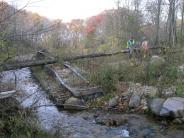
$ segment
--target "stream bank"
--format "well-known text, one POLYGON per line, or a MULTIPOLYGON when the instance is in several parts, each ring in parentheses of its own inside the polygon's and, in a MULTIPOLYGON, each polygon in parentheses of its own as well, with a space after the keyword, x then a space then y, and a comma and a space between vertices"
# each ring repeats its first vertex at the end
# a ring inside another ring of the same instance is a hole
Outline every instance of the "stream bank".
MULTIPOLYGON (((164 120, 159 118, 157 119, 153 119, 153 117, 150 117, 143 114, 125 114, 122 112, 117 113, 119 114, 115 114, 107 112, 103 112, 97 109, 90 109, 86 111, 74 113, 65 112, 74 117, 75 117, 83 119, 86 121, 90 122, 94 125, 100 126, 99 125, 103 128, 104 127, 110 129, 114 129, 124 133, 126 131, 122 131, 125 130, 128 132, 130 137, 167 137, 174 137, 177 132, 177 136, 178 138, 182 138, 184 135, 183 127, 181 126, 177 126, 169 124, 168 122, 164 120)), ((48 74, 45 74, 40 77, 38 74, 35 76, 35 72, 33 72, 34 75, 37 79, 37 80, 41 80, 42 87, 45 88, 46 86, 47 85, 43 85, 43 81, 48 81, 48 74)), ((109 137, 109 133, 107 137, 109 137)), ((113 137, 115 137, 114 135, 113 133, 113 137)), ((41 70, 43 71, 42 73, 45 71, 41 70)), ((50 93, 49 90, 48 93, 50 93)), ((63 112, 65 111, 60 111, 63 112)))

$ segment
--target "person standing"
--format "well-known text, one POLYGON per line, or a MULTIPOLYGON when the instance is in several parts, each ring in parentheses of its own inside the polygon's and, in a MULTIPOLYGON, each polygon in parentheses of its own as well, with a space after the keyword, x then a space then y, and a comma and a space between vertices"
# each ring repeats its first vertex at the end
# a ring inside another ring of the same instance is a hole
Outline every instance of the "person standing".
POLYGON ((129 40, 127 42, 127 47, 129 51, 129 58, 131 59, 132 58, 133 50, 133 49, 135 45, 135 41, 133 37, 131 36, 129 40))
POLYGON ((149 45, 149 41, 145 38, 147 37, 143 37, 142 43, 141 46, 141 58, 142 60, 148 57, 149 55, 149 50, 150 46, 149 45))

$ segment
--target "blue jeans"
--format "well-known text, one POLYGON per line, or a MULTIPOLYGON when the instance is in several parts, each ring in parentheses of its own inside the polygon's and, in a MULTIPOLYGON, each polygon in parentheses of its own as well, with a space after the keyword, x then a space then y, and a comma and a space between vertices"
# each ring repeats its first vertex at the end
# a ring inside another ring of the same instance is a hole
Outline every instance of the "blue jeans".
POLYGON ((133 50, 133 48, 131 47, 128 48, 129 52, 129 58, 132 58, 133 50))

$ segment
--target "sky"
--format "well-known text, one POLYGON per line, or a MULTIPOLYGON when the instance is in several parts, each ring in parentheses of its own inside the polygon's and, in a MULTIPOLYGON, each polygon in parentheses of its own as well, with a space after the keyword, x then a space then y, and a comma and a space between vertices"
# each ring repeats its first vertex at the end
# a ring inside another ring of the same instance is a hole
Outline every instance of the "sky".
POLYGON ((16 5, 16 7, 20 8, 24 6, 29 1, 29 6, 25 9, 37 13, 43 16, 45 16, 51 19, 61 19, 65 22, 68 22, 72 20, 73 19, 84 19, 91 16, 95 15, 107 9, 111 9, 115 7, 115 0, 5 0, 11 4, 16 5))

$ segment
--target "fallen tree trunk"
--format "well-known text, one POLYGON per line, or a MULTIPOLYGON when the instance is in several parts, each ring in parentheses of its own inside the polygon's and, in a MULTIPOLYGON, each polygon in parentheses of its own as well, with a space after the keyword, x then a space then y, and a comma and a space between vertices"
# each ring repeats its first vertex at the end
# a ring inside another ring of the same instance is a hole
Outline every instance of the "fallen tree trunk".
POLYGON ((124 51, 120 51, 112 53, 100 53, 94 54, 84 55, 72 57, 64 58, 64 61, 69 61, 81 59, 87 58, 91 58, 102 57, 115 55, 123 53, 128 53, 128 50, 122 50, 124 51))
MULTIPOLYGON (((112 53, 98 53, 85 55, 81 55, 77 56, 64 58, 64 61, 71 61, 81 59, 88 58, 92 58, 103 57, 116 55, 124 53, 127 54, 125 53, 129 53, 129 50, 127 49, 125 50, 124 50, 112 53)), ((148 49, 153 50, 159 49, 163 50, 167 49, 167 47, 151 47, 148 49)), ((138 50, 140 48, 133 48, 138 50)))
POLYGON ((20 63, 6 64, 3 65, 3 69, 4 71, 7 70, 12 70, 19 69, 27 67, 40 66, 40 65, 53 64, 57 62, 57 60, 55 59, 48 59, 50 60, 45 60, 31 61, 23 63, 24 62, 20 63))

